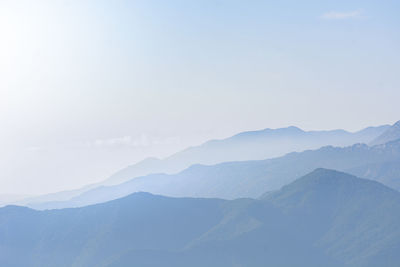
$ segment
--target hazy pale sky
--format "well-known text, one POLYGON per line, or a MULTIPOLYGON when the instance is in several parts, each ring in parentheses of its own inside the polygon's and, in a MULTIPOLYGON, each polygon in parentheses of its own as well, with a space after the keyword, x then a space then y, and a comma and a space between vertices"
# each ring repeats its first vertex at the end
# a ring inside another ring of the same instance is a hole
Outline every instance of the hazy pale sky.
POLYGON ((119 0, 0 0, 0 193, 42 193, 74 188, 104 179, 118 169, 149 156, 164 157, 187 146, 198 144, 208 139, 226 137, 241 131, 295 125, 307 130, 341 128, 354 131, 367 126, 393 123, 400 119, 400 30, 400 1, 339 1, 302 1, 170 0, 123 1, 119 0))

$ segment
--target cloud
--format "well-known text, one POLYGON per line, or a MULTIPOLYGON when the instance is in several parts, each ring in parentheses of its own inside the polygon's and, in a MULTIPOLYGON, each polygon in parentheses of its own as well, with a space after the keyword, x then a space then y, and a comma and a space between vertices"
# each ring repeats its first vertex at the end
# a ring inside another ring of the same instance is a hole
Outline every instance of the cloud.
POLYGON ((341 20, 348 19, 361 18, 362 16, 363 11, 361 9, 357 9, 359 10, 356 10, 348 12, 338 12, 332 11, 324 14, 320 16, 320 18, 330 20, 341 20))
POLYGON ((105 139, 98 139, 94 141, 94 145, 97 146, 123 146, 130 145, 134 142, 130 136, 124 136, 122 137, 113 138, 105 139))
POLYGON ((145 147, 161 145, 171 145, 180 143, 180 138, 178 137, 151 138, 144 134, 143 134, 135 138, 130 136, 126 136, 106 139, 98 139, 93 142, 87 144, 92 147, 145 147))

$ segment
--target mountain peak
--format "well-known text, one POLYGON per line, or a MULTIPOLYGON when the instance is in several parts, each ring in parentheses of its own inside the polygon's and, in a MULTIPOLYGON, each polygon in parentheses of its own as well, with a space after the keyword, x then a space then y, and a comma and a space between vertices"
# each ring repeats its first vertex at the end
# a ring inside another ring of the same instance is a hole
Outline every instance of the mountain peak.
POLYGON ((235 135, 230 138, 235 138, 250 137, 261 136, 266 137, 264 136, 268 135, 293 134, 299 133, 303 133, 305 132, 301 129, 295 126, 288 126, 290 127, 278 128, 274 129, 270 128, 266 128, 262 130, 248 131, 242 132, 235 135))
POLYGON ((375 139, 369 144, 373 146, 375 145, 379 145, 383 144, 400 139, 400 121, 398 121, 394 124, 382 134, 375 139))
POLYGON ((341 199, 345 200, 358 193, 379 194, 383 193, 385 194, 397 192, 377 182, 371 180, 359 178, 355 176, 342 172, 330 169, 318 168, 290 184, 285 186, 280 190, 272 194, 266 194, 261 197, 263 199, 272 199, 279 200, 286 199, 294 205, 298 205, 305 201, 310 201, 313 199, 341 199))
POLYGON ((294 185, 297 181, 300 185, 300 183, 304 184, 309 183, 315 184, 316 183, 339 183, 344 181, 357 180, 361 180, 361 179, 349 174, 342 172, 330 169, 322 168, 317 168, 317 169, 299 179, 293 183, 294 185))

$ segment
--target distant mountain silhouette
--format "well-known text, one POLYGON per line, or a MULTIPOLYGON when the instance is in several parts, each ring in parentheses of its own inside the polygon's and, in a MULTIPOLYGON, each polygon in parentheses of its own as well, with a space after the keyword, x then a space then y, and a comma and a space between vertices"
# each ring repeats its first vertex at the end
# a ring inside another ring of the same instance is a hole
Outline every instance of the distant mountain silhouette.
MULTIPOLYGON (((56 201, 59 202, 63 201, 67 201, 84 193, 99 186, 98 184, 91 184, 75 190, 70 190, 53 193, 43 195, 26 197, 18 199, 18 200, 12 202, 12 204, 23 205, 27 205, 28 203, 31 205, 42 205, 42 203, 48 203, 56 201)), ((11 203, 8 197, 8 200, 7 200, 2 203, 0 201, 0 207, 11 203)))
POLYGON ((399 140, 400 138, 400 120, 393 125, 376 138, 372 141, 371 140, 370 145, 375 145, 384 144, 391 141, 399 140))
MULTIPOLYGON (((66 207, 60 202, 64 202, 74 199, 75 205, 79 206, 99 202, 94 199, 92 201, 83 201, 79 200, 81 195, 93 189, 96 191, 102 186, 108 186, 121 183, 123 181, 128 181, 133 178, 158 173, 162 173, 171 174, 180 172, 192 165, 197 164, 214 164, 222 162, 242 160, 243 161, 256 159, 260 160, 294 151, 302 151, 306 149, 318 148, 328 144, 341 146, 361 142, 367 143, 381 134, 390 127, 389 124, 377 127, 369 127, 354 133, 347 132, 343 130, 321 131, 305 131, 293 126, 286 128, 244 132, 223 140, 213 140, 197 147, 192 147, 163 160, 153 158, 149 158, 119 171, 103 183, 92 184, 79 189, 61 192, 29 198, 14 203, 21 205, 26 205, 37 208, 66 207), (43 203, 54 203, 49 205, 43 203)), ((110 198, 106 195, 101 198, 105 201, 112 199, 118 198, 136 191, 136 190, 127 190, 122 196, 119 192, 115 197, 110 198)), ((199 195, 188 195, 191 196, 205 197, 204 193, 199 195)), ((221 197, 227 197, 224 195, 215 194, 212 196, 221 197)), ((153 193, 165 193, 156 191, 153 193)), ((295 177, 299 177, 298 172, 295 177)), ((149 188, 144 188, 146 192, 149 188)))
POLYGON ((135 178, 130 181, 114 186, 102 186, 92 189, 66 201, 38 203, 28 203, 28 206, 39 209, 45 209, 83 206, 107 201, 128 195, 134 192, 143 191, 173 197, 205 197, 231 199, 245 197, 256 198, 266 191, 278 190, 283 186, 308 173, 317 168, 326 168, 347 171, 371 179, 381 181, 386 185, 400 190, 400 168, 395 164, 391 166, 391 172, 384 174, 384 170, 367 173, 368 166, 389 166, 391 162, 400 162, 400 140, 386 144, 370 147, 364 144, 359 144, 343 148, 329 146, 314 150, 310 150, 298 153, 291 153, 283 157, 259 161, 253 161, 231 162, 208 166, 200 165, 195 165, 175 175, 156 174, 135 178))
POLYGON ((135 193, 124 198, 101 204, 81 208, 44 211, 37 211, 22 207, 10 206, 0 209, 0 266, 111 266, 169 266, 178 267, 265 266, 318 267, 322 266, 371 267, 381 266, 397 267, 400 260, 400 229, 398 225, 400 218, 400 193, 374 181, 360 179, 344 173, 323 169, 318 169, 277 191, 265 194, 259 199, 241 199, 228 201, 215 199, 169 198, 143 193, 135 193))
POLYGON ((163 173, 170 174, 179 172, 194 164, 198 164, 211 165, 231 161, 263 160, 264 159, 282 156, 290 152, 300 152, 309 149, 316 149, 326 145, 339 146, 348 146, 357 143, 368 143, 380 135, 390 127, 389 124, 377 127, 369 127, 357 132, 353 133, 342 130, 320 131, 305 131, 293 126, 285 128, 243 132, 226 139, 209 141, 199 146, 188 148, 162 160, 154 158, 146 159, 119 171, 113 175, 102 184, 106 185, 119 184, 132 178, 157 173, 163 173))

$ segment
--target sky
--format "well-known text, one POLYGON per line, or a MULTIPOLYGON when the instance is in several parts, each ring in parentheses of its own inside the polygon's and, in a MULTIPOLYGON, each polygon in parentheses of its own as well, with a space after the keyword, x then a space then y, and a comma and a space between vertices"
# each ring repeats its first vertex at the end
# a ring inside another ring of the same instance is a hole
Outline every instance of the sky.
POLYGON ((400 119, 400 78, 398 74, 400 67, 400 1, 302 1, 172 0, 168 1, 156 0, 35 0, 0 0, 0 194, 40 194, 75 188, 103 180, 119 169, 150 156, 163 158, 188 146, 197 145, 207 140, 227 137, 242 131, 294 125, 309 130, 339 128, 354 131, 373 125, 391 124, 400 119))

